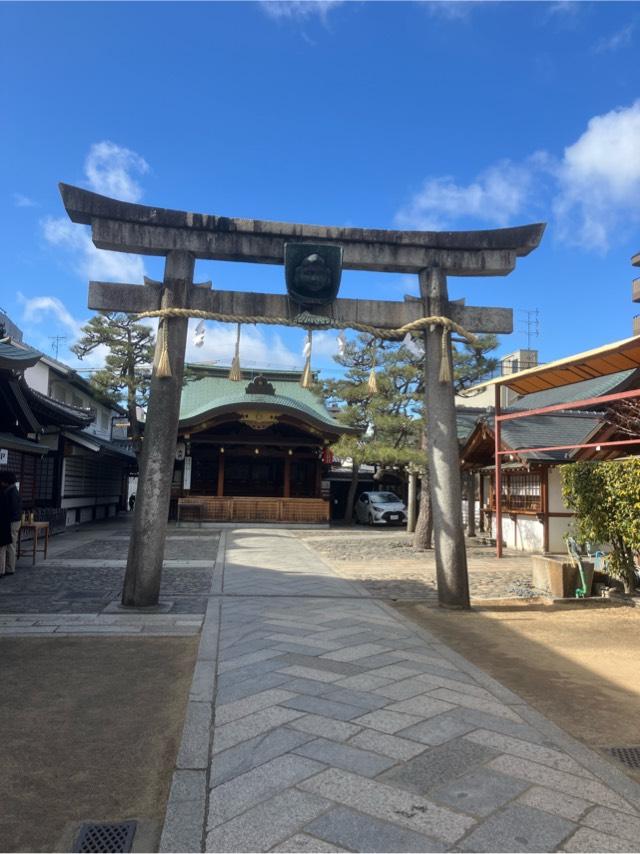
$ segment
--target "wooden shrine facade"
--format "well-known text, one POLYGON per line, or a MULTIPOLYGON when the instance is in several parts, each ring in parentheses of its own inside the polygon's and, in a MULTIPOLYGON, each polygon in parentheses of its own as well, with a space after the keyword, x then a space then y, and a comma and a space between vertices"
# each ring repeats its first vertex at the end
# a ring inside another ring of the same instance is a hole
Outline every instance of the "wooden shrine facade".
POLYGON ((184 387, 178 434, 178 448, 172 491, 178 519, 217 522, 281 522, 322 523, 330 521, 330 509, 324 475, 328 472, 330 455, 329 446, 350 429, 334 420, 311 390, 300 387, 300 372, 271 371, 262 373, 245 371, 241 381, 228 380, 228 368, 192 366, 195 378, 184 387))

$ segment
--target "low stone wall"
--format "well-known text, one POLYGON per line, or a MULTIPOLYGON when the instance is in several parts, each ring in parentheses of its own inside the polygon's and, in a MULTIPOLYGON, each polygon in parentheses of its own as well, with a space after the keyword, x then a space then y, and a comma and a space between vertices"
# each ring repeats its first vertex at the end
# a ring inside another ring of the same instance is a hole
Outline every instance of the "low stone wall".
MULTIPOLYGON (((561 598, 574 597, 577 588, 582 585, 578 568, 572 564, 570 560, 562 556, 549 556, 533 555, 532 560, 532 583, 535 588, 546 591, 555 598, 561 598)), ((594 572, 594 561, 582 559, 582 565, 586 581, 587 591, 586 595, 591 595, 591 590, 594 572)))

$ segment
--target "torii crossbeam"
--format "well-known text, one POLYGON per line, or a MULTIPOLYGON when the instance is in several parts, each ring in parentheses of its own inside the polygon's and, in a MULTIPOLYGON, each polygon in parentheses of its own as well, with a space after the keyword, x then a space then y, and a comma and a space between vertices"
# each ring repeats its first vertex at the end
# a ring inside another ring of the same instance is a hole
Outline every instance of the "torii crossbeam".
MULTIPOLYGON (((95 310, 136 313, 173 308, 194 309, 228 315, 294 318, 308 308, 283 295, 219 291, 192 282, 196 258, 283 265, 286 244, 311 242, 342 247, 342 266, 346 269, 418 274, 421 298, 401 301, 335 299, 318 312, 341 323, 364 323, 389 330, 426 316, 448 317, 470 332, 511 333, 513 328, 512 309, 470 307, 448 300, 447 276, 504 276, 514 270, 517 258, 529 254, 540 242, 545 224, 491 230, 454 232, 398 231, 320 226, 231 218, 164 209, 118 201, 61 183, 62 200, 72 221, 91 225, 93 242, 100 249, 166 257, 163 283, 130 284, 90 282, 89 307, 95 310)), ((171 359, 171 377, 153 375, 141 458, 139 483, 122 600, 126 606, 144 607, 158 604, 178 424, 188 319, 183 317, 165 317, 164 335, 171 359)), ((447 607, 469 607, 466 554, 463 531, 459 462, 453 387, 437 378, 444 327, 435 326, 425 329, 425 400, 428 423, 428 447, 439 602, 447 607)))

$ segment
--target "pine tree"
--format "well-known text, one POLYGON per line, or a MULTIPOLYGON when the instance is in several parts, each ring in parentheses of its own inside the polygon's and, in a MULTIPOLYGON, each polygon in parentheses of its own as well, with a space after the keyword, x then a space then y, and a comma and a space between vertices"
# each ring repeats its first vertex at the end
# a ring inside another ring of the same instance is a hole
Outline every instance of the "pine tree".
POLYGON ((131 316, 121 313, 100 313, 91 318, 82 330, 84 336, 70 349, 81 359, 99 347, 106 347, 108 351, 103 368, 93 374, 91 381, 99 394, 108 401, 124 405, 127 409, 129 422, 129 434, 137 453, 140 445, 141 432, 137 412, 138 407, 145 407, 148 398, 150 381, 150 367, 153 361, 155 339, 153 330, 144 324, 135 322, 131 316))
MULTIPOLYGON (((343 377, 327 379, 321 384, 320 391, 327 403, 339 406, 339 420, 360 430, 360 436, 345 436, 333 448, 337 457, 351 458, 353 462, 352 477, 344 519, 351 521, 361 464, 378 465, 382 471, 387 467, 401 467, 405 473, 415 472, 421 477, 420 508, 413 545, 421 549, 431 546, 431 510, 426 449, 426 429, 423 416, 424 398, 424 371, 422 354, 410 350, 403 343, 374 341, 368 335, 359 335, 357 339, 348 341, 341 356, 334 357, 336 362, 347 369, 343 377), (372 393, 368 384, 370 372, 376 364, 377 391, 372 393)), ((454 383, 466 386, 492 372, 498 361, 488 355, 499 345, 494 335, 480 336, 476 349, 465 342, 453 349, 454 383)))
POLYGON ((328 379, 322 384, 321 392, 327 402, 339 406, 339 420, 360 430, 360 436, 344 436, 333 449, 337 457, 353 459, 352 478, 346 506, 345 519, 352 519, 360 466, 366 464, 379 466, 380 473, 386 468, 405 468, 411 463, 419 465, 423 455, 419 450, 421 390, 422 382, 421 374, 411 362, 409 352, 399 343, 373 341, 368 335, 359 335, 357 339, 347 342, 342 355, 334 357, 336 361, 347 369, 343 377, 328 379), (369 380, 372 368, 375 369, 377 390, 371 391, 369 380))

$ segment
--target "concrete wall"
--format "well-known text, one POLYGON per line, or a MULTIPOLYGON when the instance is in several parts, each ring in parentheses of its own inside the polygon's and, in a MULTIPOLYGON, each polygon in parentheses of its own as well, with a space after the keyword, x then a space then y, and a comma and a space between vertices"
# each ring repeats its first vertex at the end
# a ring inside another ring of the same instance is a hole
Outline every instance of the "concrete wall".
MULTIPOLYGON (((549 521, 549 552, 565 554, 566 550, 564 535, 569 532, 572 521, 572 517, 563 516, 559 517, 550 516, 549 521)), ((561 467, 554 467, 549 469, 548 484, 549 513, 566 513, 570 512, 562 497, 561 486, 561 467)))
POLYGON ((552 467, 548 469, 548 494, 549 512, 569 512, 567 507, 562 497, 560 467, 552 467))
POLYGON ((25 380, 28 386, 41 393, 47 395, 49 394, 49 367, 42 362, 38 362, 34 365, 26 369, 24 373, 25 380))
MULTIPOLYGON (((502 519, 503 540, 508 548, 529 552, 543 551, 544 535, 543 525, 535 516, 523 515, 517 515, 514 520, 510 514, 505 514, 502 519)), ((496 534, 495 515, 491 519, 491 536, 495 538, 496 534)))

